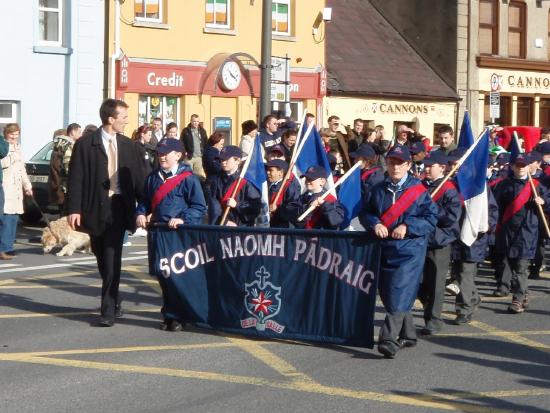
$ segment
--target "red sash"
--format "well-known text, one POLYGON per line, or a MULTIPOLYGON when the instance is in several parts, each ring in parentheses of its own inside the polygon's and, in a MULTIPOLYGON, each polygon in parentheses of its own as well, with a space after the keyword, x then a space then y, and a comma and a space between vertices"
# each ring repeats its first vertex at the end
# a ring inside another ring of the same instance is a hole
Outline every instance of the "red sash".
MULTIPOLYGON (((532 190, 529 182, 527 182, 522 189, 513 201, 505 208, 501 221, 497 230, 498 231, 502 225, 509 221, 516 213, 518 213, 529 200, 532 194, 532 190)), ((536 180, 533 180, 534 186, 537 187, 540 183, 536 180)))
POLYGON ((546 176, 550 176, 550 165, 543 168, 545 169, 543 171, 546 176))
POLYGON ((185 179, 192 174, 189 170, 175 176, 165 180, 163 184, 159 186, 153 195, 151 205, 152 212, 154 212, 162 200, 175 188, 185 179))
POLYGON ((491 188, 495 187, 498 183, 502 182, 505 178, 504 177, 500 177, 493 180, 489 183, 489 187, 491 188))
POLYGON ((424 185, 420 183, 413 186, 407 189, 396 202, 387 209, 383 214, 380 219, 382 224, 388 228, 419 198, 419 196, 426 192, 424 185))
POLYGON ((437 202, 448 190, 455 189, 456 191, 456 186, 451 182, 450 181, 446 181, 443 185, 441 189, 432 197, 433 202, 437 202))
POLYGON ((379 167, 374 167, 364 171, 361 175, 361 180, 364 181, 372 174, 380 169, 379 167))
MULTIPOLYGON (((319 206, 319 207, 315 209, 311 215, 310 219, 307 220, 305 226, 306 229, 314 229, 322 217, 321 206, 319 206)), ((336 202, 336 198, 331 194, 330 194, 325 198, 325 202, 329 202, 332 203, 336 202)))
MULTIPOLYGON (((285 183, 281 192, 281 194, 278 199, 277 202, 276 206, 280 206, 283 200, 285 194, 290 185, 294 179, 294 174, 291 174, 289 178, 285 183)), ((276 195, 277 195, 278 191, 275 191, 272 195, 270 199, 270 206, 274 203, 276 195)))
POLYGON ((230 186, 226 192, 221 200, 221 204, 223 208, 225 208, 228 200, 232 197, 233 191, 235 188, 238 182, 240 181, 239 185, 235 193, 236 197, 247 182, 244 178, 239 180, 239 178, 237 178, 230 186))

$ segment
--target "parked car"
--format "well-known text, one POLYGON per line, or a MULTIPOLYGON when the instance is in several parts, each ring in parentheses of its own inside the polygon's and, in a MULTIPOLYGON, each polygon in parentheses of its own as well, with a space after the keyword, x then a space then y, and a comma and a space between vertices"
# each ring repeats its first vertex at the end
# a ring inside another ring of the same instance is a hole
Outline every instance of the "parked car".
POLYGON ((50 160, 53 149, 53 141, 49 142, 27 161, 25 165, 28 176, 33 188, 34 199, 36 203, 29 197, 25 197, 25 211, 21 219, 30 222, 37 221, 42 217, 42 212, 49 213, 58 213, 57 205, 50 204, 48 192, 48 180, 50 165, 50 160))

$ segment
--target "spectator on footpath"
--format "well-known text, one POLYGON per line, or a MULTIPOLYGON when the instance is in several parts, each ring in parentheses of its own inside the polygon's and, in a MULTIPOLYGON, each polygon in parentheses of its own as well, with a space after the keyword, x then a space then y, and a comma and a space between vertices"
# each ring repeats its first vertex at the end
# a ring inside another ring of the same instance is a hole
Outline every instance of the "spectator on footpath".
POLYGON ((351 162, 349 156, 349 152, 348 143, 346 137, 338 130, 340 126, 340 117, 333 115, 328 118, 328 123, 330 139, 329 140, 329 145, 331 149, 337 151, 341 154, 343 161, 343 165, 345 172, 351 168, 351 162))
POLYGON ((150 126, 146 124, 139 127, 132 135, 132 139, 136 144, 141 154, 143 162, 144 172, 148 175, 157 165, 156 160, 157 160, 155 147, 151 144, 152 138, 152 130, 150 126))
POLYGON ((99 128, 95 125, 93 124, 89 124, 87 125, 86 125, 82 133, 82 136, 84 136, 90 133, 96 132, 95 131, 99 128))
POLYGON ((175 122, 171 122, 167 124, 166 128, 166 132, 164 137, 167 138, 178 139, 178 127, 176 123, 175 122))
POLYGON ((269 148, 273 146, 277 145, 281 142, 281 138, 280 134, 278 130, 279 124, 276 115, 267 115, 263 120, 262 124, 262 128, 259 133, 258 138, 265 152, 267 153, 269 148))
POLYGON ((351 152, 357 150, 358 146, 363 143, 364 137, 364 133, 366 132, 366 128, 364 126, 364 120, 358 118, 353 121, 353 129, 348 125, 345 126, 346 132, 346 139, 348 143, 348 151, 351 152))
MULTIPOLYGON (((157 151, 159 166, 148 175, 145 182, 144 197, 136 209, 136 225, 140 228, 145 229, 148 223, 166 223, 169 228, 176 229, 179 225, 188 224, 192 225, 201 224, 206 211, 206 203, 199 179, 192 171, 190 166, 180 161, 183 156, 184 148, 179 140, 171 139, 162 139, 157 146, 157 151)), ((171 287, 169 280, 159 275, 158 280, 161 288, 163 303, 161 310, 163 321, 160 325, 160 330, 181 331, 184 327, 183 315, 185 310, 170 291, 171 287)), ((155 246, 149 245, 152 239, 148 238, 148 249, 152 250, 155 246)))
POLYGON ((224 146, 225 140, 224 134, 220 132, 214 132, 208 139, 205 153, 203 156, 203 166, 206 175, 206 179, 203 188, 205 199, 210 199, 210 187, 214 179, 221 171, 221 163, 219 158, 220 152, 224 146))
POLYGON ((438 133, 439 142, 439 146, 438 150, 443 151, 447 157, 451 151, 456 150, 457 146, 454 141, 454 132, 451 126, 446 125, 439 128, 438 133))
POLYGON ((67 191, 67 181, 68 171, 64 165, 65 153, 71 145, 71 141, 67 134, 67 130, 63 129, 57 129, 53 135, 53 145, 50 160, 48 180, 48 190, 49 202, 58 206, 58 211, 60 215, 63 215, 63 207, 65 200, 65 195, 67 191))
POLYGON ((82 130, 80 125, 76 123, 71 123, 67 128, 67 135, 69 139, 69 144, 65 150, 63 156, 63 170, 65 174, 65 177, 68 176, 70 159, 72 155, 72 151, 75 143, 82 135, 82 130))
MULTIPOLYGON (((330 145, 330 132, 329 128, 321 128, 319 132, 325 151, 328 155, 332 150, 331 146, 330 145)), ((339 153, 340 152, 335 149, 335 151, 339 153)))
POLYGON ((304 126, 307 130, 307 128, 311 123, 315 123, 315 115, 314 115, 311 113, 306 113, 305 118, 305 124, 304 126))
POLYGON ((219 155, 221 171, 218 175, 214 177, 210 183, 208 204, 209 212, 209 223, 213 225, 220 225, 226 208, 230 208, 224 224, 228 226, 253 226, 256 219, 260 214, 262 206, 261 196, 259 192, 251 183, 241 180, 240 188, 237 187, 242 159, 243 154, 240 148, 232 145, 228 145, 223 147, 219 155), (234 189, 237 188, 236 194, 233 198, 234 189))
POLYGON ((190 119, 190 123, 182 130, 180 138, 187 156, 184 158, 184 162, 191 166, 193 173, 194 173, 203 179, 205 178, 205 172, 203 168, 203 164, 202 159, 205 151, 208 138, 206 131, 201 125, 200 119, 197 114, 193 114, 190 119))
POLYGON ((396 133, 395 140, 394 144, 397 145, 408 146, 411 144, 410 139, 411 136, 414 132, 414 130, 404 124, 402 124, 398 126, 396 133))
POLYGON ((5 126, 3 133, 5 140, 9 145, 9 149, 7 155, 0 160, 3 177, 2 183, 4 196, 4 202, 3 211, 0 221, 0 260, 10 260, 15 255, 14 248, 14 244, 17 230, 18 216, 24 212, 24 195, 31 196, 33 195, 31 183, 27 175, 24 163, 19 140, 20 136, 20 126, 16 123, 10 123, 5 126))
POLYGON ((384 172, 386 169, 385 160, 384 156, 390 148, 391 142, 385 138, 385 129, 383 125, 377 125, 375 127, 376 139, 371 143, 378 157, 377 162, 381 167, 384 172))
POLYGON ((284 152, 285 162, 290 163, 291 158, 294 151, 297 139, 297 130, 293 129, 288 129, 283 133, 282 138, 281 145, 280 145, 284 152))
POLYGON ((258 127, 256 123, 252 120, 246 120, 241 125, 242 131, 242 135, 240 143, 240 147, 245 157, 252 153, 254 146, 255 139, 257 138, 258 132, 258 127))
POLYGON ((115 318, 122 316, 121 299, 119 293, 122 247, 125 231, 134 232, 136 201, 141 200, 144 178, 143 163, 137 147, 132 141, 122 134, 128 122, 128 105, 121 100, 107 99, 102 104, 99 111, 102 127, 95 132, 87 135, 76 142, 71 159, 68 186, 67 210, 69 223, 72 228, 86 231, 90 234, 92 251, 96 257, 99 272, 102 278, 100 326, 109 327, 114 326, 115 318))
POLYGON ((162 128, 162 119, 159 117, 155 117, 152 121, 152 132, 151 143, 149 144, 155 148, 159 141, 163 138, 164 134, 162 128))
POLYGON ((415 346, 417 339, 416 330, 411 312, 418 291, 426 254, 428 238, 435 228, 438 211, 429 194, 419 180, 408 173, 411 165, 411 156, 407 146, 396 145, 388 152, 387 159, 388 174, 384 181, 372 187, 368 193, 359 217, 364 228, 381 241, 381 256, 379 276, 379 292, 387 315, 380 331, 377 350, 387 358, 394 358, 399 349, 415 346))
MULTIPOLYGON (((5 199, 3 187, 3 168, 0 167, 0 234, 2 231, 3 221, 4 201, 5 199)), ((0 161, 7 156, 9 152, 9 143, 5 140, 3 136, 0 136, 0 161)), ((10 255, 5 253, 0 253, 0 260, 9 260, 13 258, 10 255)))

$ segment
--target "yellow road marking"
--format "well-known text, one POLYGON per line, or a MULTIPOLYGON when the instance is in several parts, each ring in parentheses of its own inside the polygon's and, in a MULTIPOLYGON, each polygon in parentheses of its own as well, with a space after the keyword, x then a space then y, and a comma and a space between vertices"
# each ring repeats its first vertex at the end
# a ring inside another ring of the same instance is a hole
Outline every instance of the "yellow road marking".
POLYGON ((472 320, 471 325, 481 330, 496 336, 502 337, 506 339, 515 343, 520 344, 532 348, 545 352, 550 352, 550 346, 527 338, 523 337, 516 332, 510 331, 504 331, 497 328, 476 320, 472 320))
MULTIPOLYGON (((100 282, 95 284, 67 284, 37 285, 25 285, 17 284, 4 286, 0 286, 0 290, 17 289, 56 289, 60 290, 67 289, 90 288, 94 288, 101 287, 100 282)), ((152 280, 137 280, 140 282, 130 283, 120 283, 118 287, 141 287, 145 284, 152 283, 156 282, 152 280)))
MULTIPOLYGON (((0 319, 22 318, 26 318, 59 317, 76 316, 85 315, 95 315, 99 314, 97 310, 93 311, 91 310, 89 311, 82 311, 66 312, 40 313, 36 312, 22 313, 0 314, 0 319)), ((128 310, 129 309, 124 309, 124 313, 134 313, 153 312, 157 312, 160 310, 155 307, 153 308, 144 308, 128 310)))
MULTIPOLYGON (((475 413, 488 412, 487 407, 454 401, 436 400, 425 395, 413 396, 402 396, 325 386, 320 384, 297 380, 291 381, 279 381, 255 377, 224 374, 201 371, 194 371, 179 369, 140 366, 76 360, 62 359, 47 357, 36 357, 21 356, 11 358, 10 361, 65 367, 85 368, 98 370, 155 375, 212 381, 260 386, 267 386, 280 389, 318 394, 329 396, 336 396, 387 403, 398 404, 445 410, 454 410, 475 413)), ((510 412, 506 410, 490 409, 494 412, 510 412)))

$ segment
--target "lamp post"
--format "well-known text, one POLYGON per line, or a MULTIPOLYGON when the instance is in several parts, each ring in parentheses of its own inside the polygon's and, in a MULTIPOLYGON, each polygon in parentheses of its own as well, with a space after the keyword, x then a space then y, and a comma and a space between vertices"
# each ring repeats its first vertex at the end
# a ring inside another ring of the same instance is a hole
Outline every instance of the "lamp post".
POLYGON ((262 29, 261 52, 261 62, 260 66, 261 72, 260 107, 260 122, 268 115, 271 113, 271 66, 272 44, 272 0, 263 0, 262 17, 262 29))

